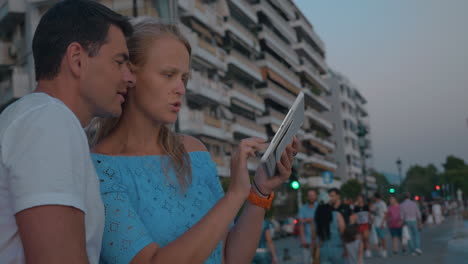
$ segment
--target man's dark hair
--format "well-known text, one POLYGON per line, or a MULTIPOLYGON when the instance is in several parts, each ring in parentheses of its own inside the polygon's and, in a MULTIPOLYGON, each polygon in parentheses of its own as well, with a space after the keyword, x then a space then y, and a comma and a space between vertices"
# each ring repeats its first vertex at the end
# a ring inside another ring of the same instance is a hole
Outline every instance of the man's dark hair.
POLYGON ((409 192, 404 192, 403 195, 404 199, 410 199, 411 196, 409 192))
POLYGON ((381 196, 379 192, 375 192, 374 197, 377 199, 381 199, 381 196))
POLYGON ((106 43, 110 25, 113 25, 121 29, 125 37, 129 37, 132 33, 132 27, 127 18, 115 12, 103 5, 93 0, 66 0, 58 3, 51 7, 42 17, 38 25, 33 38, 32 48, 35 64, 36 80, 48 79, 52 79, 58 75, 61 63, 67 48, 72 42, 76 42, 82 45, 90 57, 96 56, 101 46, 106 43))
POLYGON ((306 190, 308 191, 306 192, 307 194, 312 191, 313 193, 314 191, 316 195, 318 195, 318 191, 316 189, 310 188, 306 190))
POLYGON ((328 194, 332 193, 330 192, 336 192, 334 193, 340 196, 341 196, 341 193, 339 189, 335 188, 330 188, 332 189, 328 190, 328 194))

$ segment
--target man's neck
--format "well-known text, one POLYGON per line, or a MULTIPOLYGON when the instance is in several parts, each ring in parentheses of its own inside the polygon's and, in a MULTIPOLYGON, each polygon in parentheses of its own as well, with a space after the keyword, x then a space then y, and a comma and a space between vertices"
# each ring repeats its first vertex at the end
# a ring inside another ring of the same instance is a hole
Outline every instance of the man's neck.
POLYGON ((309 200, 308 205, 311 209, 312 208, 315 206, 315 201, 311 202, 309 200))
POLYGON ((79 121, 82 127, 86 127, 92 119, 93 115, 91 109, 87 107, 83 100, 82 101, 78 90, 78 86, 70 82, 59 77, 57 77, 52 80, 39 80, 36 88, 34 92, 40 93, 44 93, 59 100, 65 104, 75 115, 79 121))

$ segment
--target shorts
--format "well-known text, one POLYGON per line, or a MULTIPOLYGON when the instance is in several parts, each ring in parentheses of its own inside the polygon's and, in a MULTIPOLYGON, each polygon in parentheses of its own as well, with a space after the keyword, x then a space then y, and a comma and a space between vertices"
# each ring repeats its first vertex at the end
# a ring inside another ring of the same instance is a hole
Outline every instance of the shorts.
POLYGON ((367 223, 363 224, 360 224, 358 225, 359 233, 364 233, 366 231, 370 230, 370 225, 367 223))
POLYGON ((390 228, 390 233, 392 238, 396 238, 395 237, 401 238, 402 236, 402 228, 390 228))
POLYGON ((378 227, 375 228, 377 236, 379 239, 383 239, 385 238, 387 233, 386 230, 387 232, 386 228, 376 228, 378 227))

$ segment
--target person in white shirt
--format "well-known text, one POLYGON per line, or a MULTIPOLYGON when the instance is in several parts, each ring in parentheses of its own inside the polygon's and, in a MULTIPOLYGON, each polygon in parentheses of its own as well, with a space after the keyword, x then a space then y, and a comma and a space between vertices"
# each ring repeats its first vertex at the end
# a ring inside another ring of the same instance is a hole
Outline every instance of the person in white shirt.
POLYGON ((379 242, 380 253, 381 257, 385 258, 387 257, 386 242, 387 228, 385 216, 387 212, 387 206, 385 202, 381 199, 381 196, 377 191, 374 195, 374 199, 375 203, 374 204, 373 221, 379 242))
POLYGON ((25 96, 5 109, 0 116, 0 263, 98 263, 104 224, 104 209, 100 195, 98 178, 91 160, 86 136, 83 129, 94 116, 119 116, 126 91, 135 81, 127 66, 128 54, 125 38, 132 33, 132 28, 127 19, 95 1, 83 0, 66 0, 58 3, 48 10, 38 24, 32 44, 37 84, 35 92, 25 96))

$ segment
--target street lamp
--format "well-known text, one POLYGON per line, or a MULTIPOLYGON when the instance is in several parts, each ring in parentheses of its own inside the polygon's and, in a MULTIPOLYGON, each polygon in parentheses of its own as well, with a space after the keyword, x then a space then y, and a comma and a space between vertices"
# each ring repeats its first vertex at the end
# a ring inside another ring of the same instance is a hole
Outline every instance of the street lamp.
POLYGON ((402 175, 401 170, 402 162, 399 156, 397 160, 396 159, 396 164, 398 168, 399 177, 400 181, 400 189, 402 186, 402 175))

